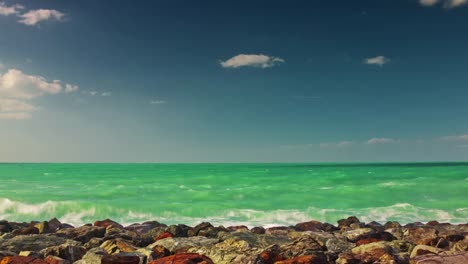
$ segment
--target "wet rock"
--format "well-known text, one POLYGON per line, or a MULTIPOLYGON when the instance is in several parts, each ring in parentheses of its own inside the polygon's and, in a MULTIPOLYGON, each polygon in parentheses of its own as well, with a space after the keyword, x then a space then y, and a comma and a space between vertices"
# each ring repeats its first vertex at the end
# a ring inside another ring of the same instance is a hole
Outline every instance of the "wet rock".
POLYGON ((84 244, 85 249, 89 250, 90 249, 98 247, 104 242, 104 239, 102 238, 91 238, 88 242, 84 244))
POLYGON ((424 255, 413 258, 410 263, 413 264, 464 264, 468 263, 468 252, 458 252, 454 254, 429 255, 424 255))
POLYGON ((64 237, 85 243, 87 243, 90 239, 95 238, 100 238, 104 237, 106 230, 106 229, 102 227, 86 226, 81 226, 83 227, 61 229, 56 232, 55 235, 62 237, 64 237))
POLYGON ((149 263, 150 264, 169 264, 167 263, 176 264, 214 264, 212 260, 209 258, 205 256, 193 253, 180 253, 182 254, 178 254, 171 256, 170 256, 155 260, 149 263))
POLYGON ((94 222, 93 226, 100 227, 109 228, 107 227, 111 226, 115 228, 124 229, 124 227, 118 223, 110 219, 104 219, 106 220, 98 221, 94 222))
POLYGON ((187 235, 190 237, 194 236, 198 236, 200 231, 203 230, 214 227, 208 222, 203 222, 188 230, 187 235))
POLYGON ((134 246, 134 245, 127 241, 119 239, 111 239, 113 240, 108 240, 101 244, 100 248, 104 249, 108 254, 114 254, 122 252, 133 252, 138 250, 138 248, 134 246))
POLYGON ((48 264, 44 260, 27 256, 10 256, 8 257, 4 257, 3 260, 2 258, 0 263, 3 264, 48 264))
MULTIPOLYGON (((48 247, 57 246, 63 244, 68 241, 64 238, 47 235, 30 235, 26 236, 20 235, 7 240, 0 240, 0 249, 11 251, 17 253, 21 251, 39 251, 43 249, 48 247)), ((78 242, 74 241, 69 243, 74 243, 79 244, 78 242)))
POLYGON ((167 238, 157 241, 147 247, 151 249, 158 245, 162 246, 167 249, 171 252, 176 253, 182 253, 187 251, 188 249, 193 248, 208 247, 214 245, 220 241, 217 239, 213 239, 200 236, 193 237, 177 237, 167 238))

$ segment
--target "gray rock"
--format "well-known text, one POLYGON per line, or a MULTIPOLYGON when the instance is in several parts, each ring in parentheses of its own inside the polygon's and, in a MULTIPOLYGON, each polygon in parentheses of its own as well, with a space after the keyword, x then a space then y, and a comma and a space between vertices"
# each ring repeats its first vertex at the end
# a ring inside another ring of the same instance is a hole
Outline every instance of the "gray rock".
POLYGON ((186 252, 188 249, 193 248, 209 247, 219 242, 219 239, 208 238, 200 236, 196 236, 192 237, 175 237, 167 238, 159 240, 152 244, 146 248, 153 248, 158 245, 160 245, 174 253, 179 253, 186 252))
MULTIPOLYGON (((49 235, 19 235, 21 236, 16 236, 7 240, 0 241, 0 249, 11 251, 17 253, 21 251, 35 251, 39 252, 41 250, 49 247, 58 246, 67 242, 67 239, 60 237, 53 236, 49 235)), ((79 245, 81 243, 74 241, 68 241, 68 243, 73 244, 79 245)))

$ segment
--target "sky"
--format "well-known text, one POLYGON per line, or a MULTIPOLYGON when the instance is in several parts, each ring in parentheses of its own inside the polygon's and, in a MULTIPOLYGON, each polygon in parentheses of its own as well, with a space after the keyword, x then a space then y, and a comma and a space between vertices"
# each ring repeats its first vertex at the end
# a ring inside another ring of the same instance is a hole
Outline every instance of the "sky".
POLYGON ((359 162, 468 161, 468 0, 370 0, 340 1, 210 0, 200 1, 162 0, 152 1, 38 0, 0 0, 0 162, 359 162))

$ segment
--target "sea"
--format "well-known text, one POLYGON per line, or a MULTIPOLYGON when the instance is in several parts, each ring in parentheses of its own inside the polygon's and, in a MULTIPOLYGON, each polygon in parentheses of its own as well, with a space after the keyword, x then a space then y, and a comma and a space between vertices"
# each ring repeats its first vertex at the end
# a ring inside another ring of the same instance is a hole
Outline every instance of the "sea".
POLYGON ((313 220, 335 224, 337 220, 356 215, 362 222, 376 221, 382 223, 389 221, 397 221, 401 223, 436 221, 456 224, 468 222, 468 163, 390 163, 308 164, 304 163, 242 164, 96 164, 0 163, 0 219, 23 222, 48 220, 55 217, 62 222, 77 226, 108 218, 126 225, 154 220, 167 224, 181 224, 194 225, 206 221, 216 225, 270 226, 287 225, 313 220))

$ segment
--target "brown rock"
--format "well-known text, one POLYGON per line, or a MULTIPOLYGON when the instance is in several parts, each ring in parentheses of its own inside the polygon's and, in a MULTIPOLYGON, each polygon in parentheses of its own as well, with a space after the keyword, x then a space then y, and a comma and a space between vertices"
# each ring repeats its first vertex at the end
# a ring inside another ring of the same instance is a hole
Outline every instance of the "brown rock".
POLYGON ((154 241, 156 241, 167 238, 171 237, 175 237, 174 236, 172 233, 168 232, 164 232, 158 235, 158 236, 154 238, 154 241))
POLYGON ((358 218, 354 216, 351 216, 346 219, 342 219, 337 221, 338 225, 339 228, 348 227, 350 227, 351 224, 356 223, 360 223, 360 222, 358 218))
POLYGON ((414 247, 411 253, 410 258, 413 258, 417 256, 429 254, 437 254, 443 252, 441 249, 425 245, 418 245, 414 247))
POLYGON ((205 256, 194 253, 182 253, 174 255, 155 260, 149 263, 150 264, 202 264, 214 264, 212 260, 209 258, 205 256))
POLYGON ((62 223, 56 218, 52 218, 54 219, 50 219, 48 222, 49 231, 52 232, 54 232, 60 229, 62 225, 62 223))
POLYGON ((295 225, 295 229, 298 231, 318 231, 322 230, 322 226, 323 224, 321 222, 312 220, 313 221, 299 223, 295 225))
POLYGON ((102 227, 107 228, 108 226, 112 226, 117 228, 124 229, 124 227, 118 223, 110 219, 106 219, 101 221, 96 221, 94 224, 94 226, 102 227))
POLYGON ((279 257, 280 251, 280 249, 278 245, 273 245, 266 249, 258 255, 257 260, 254 262, 257 264, 271 264, 275 262, 280 260, 284 260, 285 259, 280 256, 279 257))
POLYGON ((181 224, 177 224, 179 225, 171 225, 166 228, 166 231, 171 233, 176 237, 187 237, 188 235, 188 229, 189 231, 191 227, 181 224))
POLYGON ((227 227, 227 231, 228 230, 232 232, 237 231, 249 231, 249 228, 247 226, 243 225, 239 225, 237 226, 231 226, 227 227))
POLYGON ((464 264, 468 263, 468 252, 465 252, 461 253, 457 253, 449 255, 425 255, 416 257, 409 262, 412 264, 464 264))
POLYGON ((426 226, 411 226, 404 229, 404 240, 411 242, 414 244, 419 245, 428 245, 434 240, 437 238, 437 231, 434 227, 426 226))
POLYGON ((255 234, 265 234, 265 228, 261 227, 255 227, 251 229, 251 232, 255 234))
POLYGON ((14 236, 19 235, 24 235, 39 234, 39 229, 33 226, 29 226, 24 228, 15 230, 12 232, 14 236))
POLYGON ((156 258, 162 258, 171 255, 171 252, 163 246, 161 245, 156 245, 151 249, 154 254, 156 258))
POLYGON ((187 231, 188 236, 197 236, 201 230, 205 230, 206 229, 211 228, 213 227, 211 223, 207 222, 203 222, 188 230, 188 233, 187 231))
POLYGON ((107 255, 103 257, 101 261, 101 264, 140 264, 140 258, 137 256, 125 256, 111 255, 107 255))
POLYGON ((326 256, 322 253, 318 253, 311 255, 301 256, 286 260, 278 261, 274 263, 276 264, 327 264, 327 260, 326 256))
POLYGON ((95 238, 100 238, 104 237, 106 230, 106 229, 102 227, 86 226, 81 226, 83 227, 74 228, 70 228, 62 229, 58 230, 55 234, 60 237, 64 237, 82 242, 83 243, 87 243, 90 239, 95 238))
POLYGON ((47 256, 44 260, 46 263, 51 264, 65 264, 69 263, 68 261, 56 256, 48 255, 50 256, 47 256))
POLYGON ((365 239, 361 239, 356 242, 356 246, 358 246, 371 243, 380 241, 382 241, 376 238, 367 238, 365 239))
POLYGON ((101 244, 100 247, 105 250, 108 254, 113 254, 121 252, 132 252, 137 251, 138 248, 137 248, 127 241, 118 239, 111 239, 113 240, 108 240, 101 244))
POLYGON ((10 256, 8 257, 4 257, 0 262, 0 264, 48 264, 45 261, 38 258, 36 258, 25 256, 10 256))

